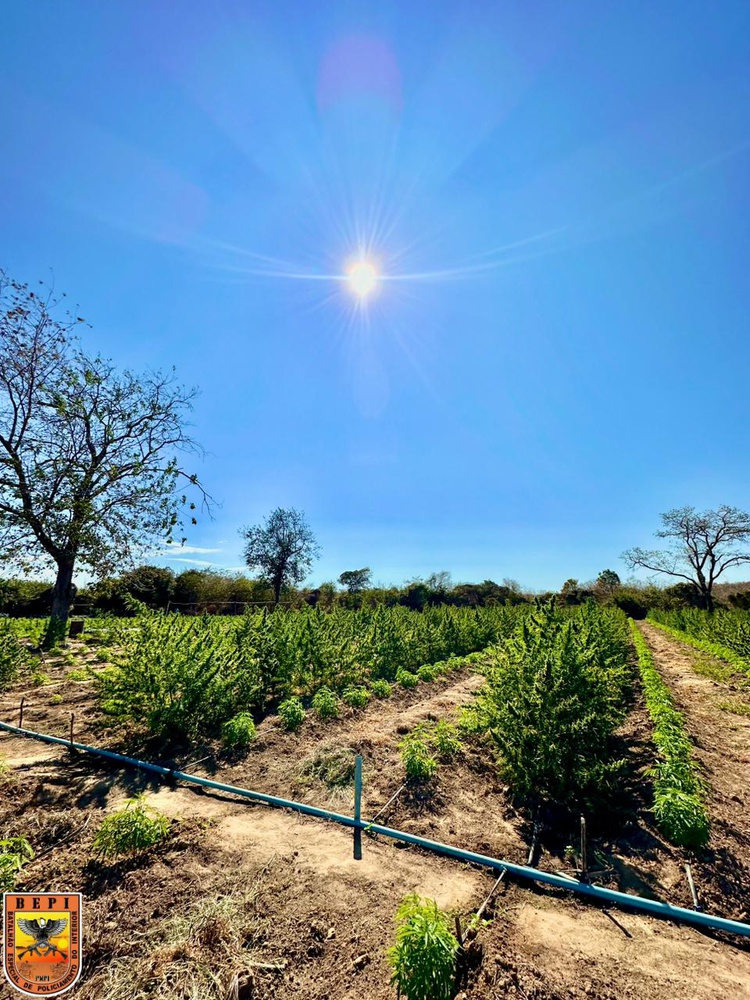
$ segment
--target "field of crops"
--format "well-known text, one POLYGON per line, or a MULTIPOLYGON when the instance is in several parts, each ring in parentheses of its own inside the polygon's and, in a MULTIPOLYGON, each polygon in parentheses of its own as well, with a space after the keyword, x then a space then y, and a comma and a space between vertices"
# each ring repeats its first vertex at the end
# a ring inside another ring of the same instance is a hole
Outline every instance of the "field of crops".
POLYGON ((649 612, 648 618, 655 623, 697 641, 709 652, 713 652, 721 657, 724 652, 728 652, 727 659, 735 662, 740 668, 750 672, 750 612, 743 610, 717 610, 711 613, 691 607, 669 611, 654 609, 649 612))
MULTIPOLYGON (((623 611, 593 603, 568 608, 550 601, 529 605, 462 608, 258 611, 239 616, 189 616, 138 609, 129 617, 88 618, 82 634, 51 653, 38 648, 45 620, 0 619, 0 684, 4 722, 17 723, 21 697, 25 696, 24 727, 62 737, 74 726, 76 740, 150 760, 179 762, 181 770, 351 815, 356 754, 364 757, 366 814, 391 827, 487 854, 578 877, 588 869, 577 840, 582 815, 588 823, 590 876, 613 888, 627 888, 643 873, 661 897, 689 907, 682 869, 687 859, 703 894, 717 911, 739 917, 750 881, 742 840, 750 834, 742 810, 745 781, 737 714, 724 723, 719 770, 706 766, 706 749, 722 723, 720 706, 701 730, 703 705, 686 703, 679 683, 694 654, 648 623, 629 622, 623 611), (713 869, 719 852, 732 864, 732 882, 713 869), (678 654, 673 667, 658 650, 654 637, 678 654)), ((99 879, 100 866, 129 865, 145 896, 132 910, 132 931, 145 934, 169 890, 172 907, 183 897, 182 866, 193 863, 210 896, 230 906, 223 870, 266 871, 267 856, 284 855, 265 897, 270 928, 253 960, 277 976, 309 924, 313 938, 294 960, 294 973, 308 984, 340 975, 342 998, 366 947, 338 936, 336 909, 343 897, 349 914, 363 890, 353 870, 337 881, 330 865, 349 864, 350 847, 344 833, 297 823, 285 812, 273 816, 183 788, 160 789, 63 751, 53 766, 32 741, 10 737, 2 750, 20 771, 5 769, 16 790, 0 810, 6 888, 36 878, 34 855, 76 831, 66 861, 70 884, 99 879), (47 798, 30 826, 40 786, 26 780, 30 768, 58 795, 51 820, 47 798), (302 920, 292 886, 302 871, 311 908, 302 920)), ((446 946, 442 981, 448 997, 465 952, 453 935, 453 908, 496 954, 506 954, 511 924, 502 909, 488 927, 475 913, 490 887, 473 873, 471 905, 461 896, 464 874, 411 853, 366 840, 368 894, 377 896, 367 937, 374 978, 357 995, 380 998, 389 975, 405 990, 411 978, 411 935, 423 925, 446 946), (406 891, 421 883, 433 886, 426 901, 406 891), (389 930, 395 914, 400 922, 394 946, 389 930), (444 883, 446 904, 435 904, 444 883)), ((95 945, 102 957, 84 996, 131 995, 133 981, 149 997, 151 966, 136 948, 110 984, 105 966, 117 949, 102 937, 95 945)), ((190 930, 207 999, 232 995, 198 931, 190 930)), ((198 966, 170 945, 164 981, 194 977, 198 966)), ((116 890, 94 891, 90 904, 103 928, 114 912, 116 890)), ((528 893, 519 889, 513 913, 529 914, 528 893)), ((612 1000, 618 991, 609 979, 597 994, 612 1000)), ((476 981, 469 997, 492 996, 476 981)), ((654 985, 648 1000, 668 995, 654 985)), ((534 996, 531 973, 523 991, 534 996)))

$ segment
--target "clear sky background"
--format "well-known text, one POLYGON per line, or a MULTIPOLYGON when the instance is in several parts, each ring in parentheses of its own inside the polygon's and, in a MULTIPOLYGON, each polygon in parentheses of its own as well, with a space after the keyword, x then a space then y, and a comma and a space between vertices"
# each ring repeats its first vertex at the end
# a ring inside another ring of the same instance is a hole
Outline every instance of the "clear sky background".
POLYGON ((53 277, 92 325, 84 342, 128 368, 176 366, 182 381, 201 387, 191 421, 208 455, 193 466, 221 505, 213 522, 204 518, 172 565, 242 566, 239 526, 258 522, 275 506, 303 509, 323 549, 313 583, 368 564, 382 583, 449 569, 455 581, 513 577, 528 587, 557 588, 571 575, 585 581, 607 566, 627 575, 618 555, 632 545, 650 546, 660 512, 675 506, 749 505, 750 4, 733 0, 542 4, 461 0, 362 3, 254 0, 4 0, 0 38, 0 264, 21 281, 53 277), (339 276, 364 252, 384 277, 364 307, 339 276))

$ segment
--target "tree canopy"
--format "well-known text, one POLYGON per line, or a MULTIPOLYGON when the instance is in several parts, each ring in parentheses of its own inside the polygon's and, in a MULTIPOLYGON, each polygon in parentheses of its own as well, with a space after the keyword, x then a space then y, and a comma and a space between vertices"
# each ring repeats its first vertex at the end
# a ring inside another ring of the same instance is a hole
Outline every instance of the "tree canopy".
POLYGON ((85 354, 72 330, 84 320, 69 313, 55 319, 61 304, 49 291, 36 292, 0 271, 0 553, 26 570, 42 563, 54 563, 57 573, 52 599, 52 617, 58 631, 67 618, 75 569, 82 565, 100 576, 158 541, 170 541, 181 523, 180 510, 188 501, 176 491, 180 479, 201 488, 196 476, 182 470, 177 454, 199 450, 183 428, 195 391, 178 386, 173 373, 150 372, 140 376, 128 371, 119 372, 109 359, 85 354))
POLYGON ((750 562, 750 514, 732 506, 722 505, 717 509, 698 512, 691 505, 673 509, 661 515, 662 527, 655 536, 669 541, 666 549, 648 550, 636 547, 625 552, 622 557, 632 569, 638 567, 687 581, 693 588, 703 607, 714 610, 713 588, 718 579, 728 568, 750 562))
POLYGON ((302 512, 292 509, 278 508, 271 512, 262 524, 241 529, 240 534, 245 540, 244 558, 249 568, 257 573, 273 587, 275 604, 278 604, 283 586, 299 584, 308 574, 315 558, 319 557, 320 549, 302 512))

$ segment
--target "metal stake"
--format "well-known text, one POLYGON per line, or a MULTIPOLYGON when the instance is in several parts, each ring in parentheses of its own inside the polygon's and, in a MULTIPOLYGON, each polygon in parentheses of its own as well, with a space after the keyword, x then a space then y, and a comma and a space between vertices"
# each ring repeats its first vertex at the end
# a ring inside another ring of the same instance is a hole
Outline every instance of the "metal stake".
POLYGON ((580 821, 580 825, 581 831, 580 835, 581 851, 580 859, 581 865, 581 881, 588 881, 587 850, 587 845, 586 822, 585 817, 581 814, 580 821))
POLYGON ((362 832, 359 823, 361 819, 362 772, 362 757, 358 754, 355 759, 354 792, 354 818, 358 825, 354 826, 354 841, 353 856, 355 860, 362 860, 362 832))

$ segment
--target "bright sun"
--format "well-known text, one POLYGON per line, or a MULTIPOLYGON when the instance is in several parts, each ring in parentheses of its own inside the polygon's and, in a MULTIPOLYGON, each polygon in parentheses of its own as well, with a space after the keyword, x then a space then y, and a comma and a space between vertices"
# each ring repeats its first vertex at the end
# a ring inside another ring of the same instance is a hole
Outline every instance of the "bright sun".
POLYGON ((347 271, 347 277, 351 290, 360 298, 364 299, 374 290, 378 282, 378 273, 376 268, 370 261, 364 260, 360 260, 350 265, 347 271))

